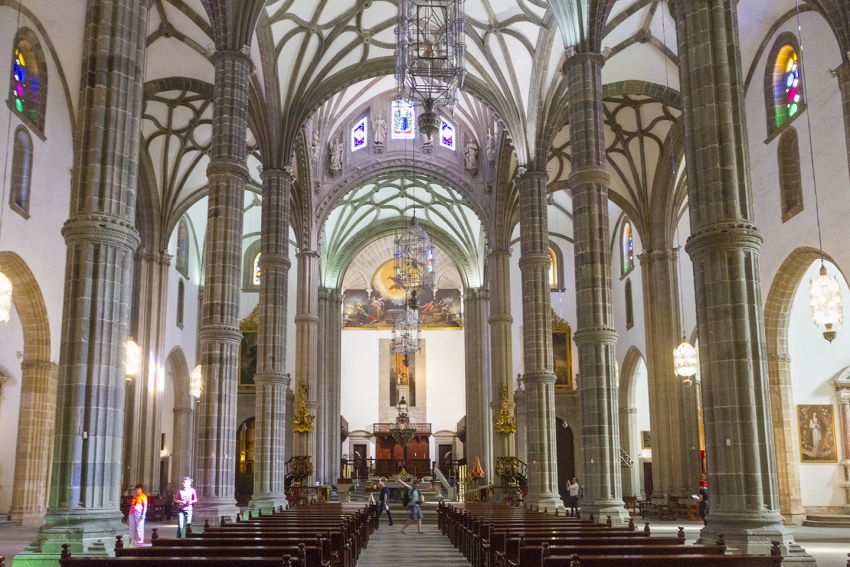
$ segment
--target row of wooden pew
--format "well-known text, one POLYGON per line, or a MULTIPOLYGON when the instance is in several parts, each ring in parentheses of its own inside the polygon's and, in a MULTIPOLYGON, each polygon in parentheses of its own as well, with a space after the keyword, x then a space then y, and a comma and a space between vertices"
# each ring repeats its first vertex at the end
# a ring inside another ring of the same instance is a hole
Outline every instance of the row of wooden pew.
POLYGON ((770 555, 727 555, 722 535, 714 545, 685 545, 684 529, 680 526, 676 537, 652 536, 648 522, 639 532, 630 518, 628 525, 613 526, 609 516, 604 524, 596 523, 594 518, 570 517, 492 503, 471 503, 467 504, 441 504, 438 510, 438 527, 475 567, 618 567, 625 565, 641 567, 778 567, 783 563, 779 543, 774 541, 770 555))
POLYGON ((343 504, 322 504, 299 507, 289 510, 269 510, 265 513, 239 515, 233 523, 222 517, 218 526, 212 526, 206 521, 203 531, 194 530, 184 539, 161 538, 154 527, 150 547, 125 547, 121 535, 116 536, 115 557, 72 557, 69 544, 64 545, 60 565, 64 567, 288 567, 354 567, 362 551, 368 544, 370 536, 378 526, 378 507, 374 504, 347 503, 343 504))

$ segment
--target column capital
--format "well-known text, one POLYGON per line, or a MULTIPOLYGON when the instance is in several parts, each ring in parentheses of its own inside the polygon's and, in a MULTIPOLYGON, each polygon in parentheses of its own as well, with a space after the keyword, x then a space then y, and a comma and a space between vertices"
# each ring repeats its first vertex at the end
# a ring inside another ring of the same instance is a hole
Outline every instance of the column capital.
POLYGON ((286 373, 264 372, 258 372, 254 377, 255 384, 258 386, 273 385, 281 385, 288 388, 291 381, 290 375, 286 373))
POLYGON ((575 331, 573 339, 577 346, 588 344, 605 344, 616 345, 618 334, 613 327, 601 326, 597 326, 580 329, 575 331))
POLYGON ((487 252, 487 256, 488 258, 492 257, 497 258, 510 258, 511 254, 511 248, 505 249, 492 249, 487 252))
POLYGON ((21 369, 24 370, 30 369, 49 370, 57 365, 48 360, 26 360, 21 363, 21 369))
POLYGON ((518 183, 523 183, 536 180, 541 180, 545 183, 548 183, 548 173, 541 171, 527 171, 527 170, 518 174, 517 179, 518 183))
POLYGON ((253 67, 253 63, 250 58, 250 46, 244 46, 243 48, 238 50, 234 49, 216 49, 212 56, 212 61, 215 66, 220 62, 227 61, 240 61, 248 64, 253 67))
POLYGON ((260 178, 263 182, 267 179, 284 180, 292 179, 292 175, 288 171, 284 169, 272 168, 264 168, 260 174, 260 178))
POLYGON ((282 254, 269 252, 265 252, 260 255, 259 264, 261 270, 270 267, 280 267, 291 268, 291 261, 287 254, 282 254))
POLYGON ((510 313, 499 313, 495 314, 491 314, 488 321, 491 325, 501 323, 512 324, 514 320, 510 313))
POLYGON ((642 265, 657 261, 666 261, 675 262, 678 258, 679 248, 667 248, 660 250, 648 250, 638 255, 638 259, 642 265))
POLYGON ((610 185, 611 177, 606 169, 591 165, 582 167, 572 171, 568 178, 568 186, 572 188, 576 186, 589 184, 598 185, 603 185, 607 187, 610 185))
POLYGON ((834 70, 834 73, 840 84, 841 83, 850 83, 850 61, 845 61, 834 70))
POLYGON ((320 258, 319 252, 315 250, 304 250, 302 249, 296 252, 296 256, 299 260, 303 259, 316 258, 316 259, 320 258))
POLYGON ((198 338, 201 343, 217 342, 241 344, 242 334, 238 328, 227 325, 205 325, 198 333, 198 338))
POLYGON ((207 173, 208 177, 214 177, 221 176, 228 177, 235 176, 247 183, 250 177, 246 164, 233 156, 223 155, 218 155, 211 158, 207 168, 207 173))
POLYGON ((562 68, 562 72, 567 73, 571 67, 581 64, 588 63, 598 65, 603 68, 606 59, 604 55, 600 53, 590 52, 576 52, 574 48, 568 48, 566 51, 566 59, 562 68))
POLYGON ((522 253, 518 263, 521 270, 531 267, 537 267, 544 266, 548 268, 550 264, 550 258, 547 252, 526 252, 522 253))
POLYGON ((690 236, 686 244, 685 249, 692 258, 696 258, 707 253, 724 250, 748 249, 757 253, 763 241, 763 237, 754 225, 743 225, 713 224, 704 227, 690 236))
POLYGON ((489 289, 483 287, 478 288, 469 288, 466 290, 465 297, 467 301, 489 301, 489 289))
POLYGON ((119 218, 105 215, 76 215, 64 223, 61 232, 68 247, 82 241, 89 242, 96 242, 125 248, 132 252, 136 252, 141 240, 136 228, 119 218))
POLYGON ((556 381, 556 375, 552 372, 537 372, 533 373, 527 373, 523 374, 523 383, 527 385, 550 384, 554 385, 556 381))

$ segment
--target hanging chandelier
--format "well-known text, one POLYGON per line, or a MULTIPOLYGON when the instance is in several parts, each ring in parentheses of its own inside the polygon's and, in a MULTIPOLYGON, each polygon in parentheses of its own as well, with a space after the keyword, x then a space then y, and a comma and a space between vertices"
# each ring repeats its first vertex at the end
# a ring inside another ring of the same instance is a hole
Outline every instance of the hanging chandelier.
POLYGON ((397 62, 396 75, 399 97, 404 100, 422 103, 424 111, 419 115, 418 124, 421 132, 426 136, 433 136, 439 131, 440 121, 436 111, 440 107, 455 107, 457 100, 457 90, 462 87, 465 75, 464 12, 464 0, 400 0, 399 5, 397 33, 397 62))
POLYGON ((420 350, 421 338, 421 330, 419 308, 414 292, 410 301, 406 303, 403 311, 399 314, 394 323, 391 338, 392 351, 404 355, 404 362, 405 366, 409 366, 409 362, 408 355, 416 353, 420 350))
POLYGON ((126 348, 125 373, 127 380, 131 380, 139 374, 141 363, 141 354, 140 347, 132 338, 127 341, 126 348))
POLYGON ((682 377, 689 378, 697 373, 699 365, 698 354, 695 348, 683 337, 683 342, 674 350, 674 368, 677 375, 682 377))
POLYGON ((394 240, 395 252, 394 256, 395 282, 396 286, 400 287, 409 292, 418 290, 424 287, 433 287, 434 269, 433 247, 429 235, 419 224, 414 212, 410 226, 394 240))
POLYGON ((191 373, 190 378, 190 387, 189 392, 192 397, 199 399, 201 395, 202 385, 202 369, 201 365, 197 365, 191 373))
POLYGON ((820 276, 810 283, 810 304, 812 312, 812 318, 816 326, 823 325, 826 329, 823 333, 825 339, 831 343, 836 338, 837 332, 832 328, 835 324, 843 322, 843 309, 840 285, 837 278, 827 275, 826 267, 822 264, 820 270, 820 276))
POLYGON ((0 322, 9 323, 12 305, 12 295, 13 287, 10 279, 0 271, 0 322))

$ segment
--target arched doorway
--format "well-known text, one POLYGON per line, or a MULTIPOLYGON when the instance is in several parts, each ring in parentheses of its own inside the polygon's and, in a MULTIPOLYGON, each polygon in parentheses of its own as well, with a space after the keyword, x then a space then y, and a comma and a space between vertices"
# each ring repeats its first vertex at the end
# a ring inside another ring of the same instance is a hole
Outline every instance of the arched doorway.
POLYGON ((556 442, 558 473, 558 490, 561 497, 565 503, 569 503, 569 494, 566 487, 567 481, 576 476, 574 434, 570 426, 562 419, 556 417, 556 442))
MULTIPOLYGON (((180 486, 183 477, 193 478, 194 466, 194 453, 193 449, 194 429, 194 416, 195 400, 190 393, 190 378, 188 366, 182 349, 175 347, 169 354, 166 360, 166 370, 172 381, 173 387, 173 406, 171 410, 173 415, 171 441, 166 440, 170 445, 170 469, 168 479, 176 486, 180 486)), ((163 415, 163 424, 165 425, 167 421, 163 415)), ((163 432, 168 433, 164 426, 163 432)))
POLYGON ((237 504, 240 506, 247 506, 253 493, 254 485, 255 434, 255 418, 251 417, 242 423, 237 430, 237 460, 236 483, 236 492, 237 504))

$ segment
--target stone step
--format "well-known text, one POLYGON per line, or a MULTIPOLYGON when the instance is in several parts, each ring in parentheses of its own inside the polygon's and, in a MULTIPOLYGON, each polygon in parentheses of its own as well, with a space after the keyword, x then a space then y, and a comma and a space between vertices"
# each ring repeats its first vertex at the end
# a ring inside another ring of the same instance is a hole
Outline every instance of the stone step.
POLYGON ((803 523, 804 526, 811 527, 836 528, 850 528, 850 515, 811 514, 807 516, 806 520, 803 523))

